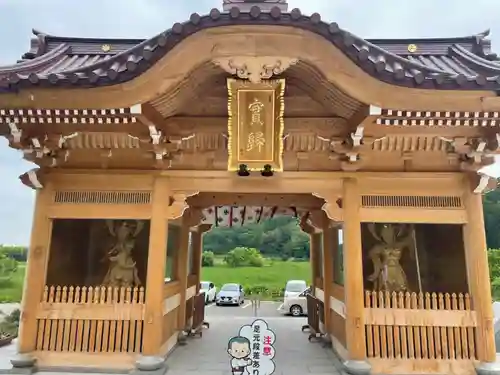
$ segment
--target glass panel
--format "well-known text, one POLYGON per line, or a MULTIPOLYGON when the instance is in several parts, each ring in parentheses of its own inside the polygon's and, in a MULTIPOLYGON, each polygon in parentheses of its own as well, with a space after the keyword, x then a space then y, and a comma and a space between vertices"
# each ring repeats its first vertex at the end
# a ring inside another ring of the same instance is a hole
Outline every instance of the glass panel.
POLYGON ((318 234, 318 252, 317 250, 318 257, 318 276, 321 278, 323 278, 323 265, 324 261, 323 246, 323 233, 319 233, 321 234, 318 234))
POLYGON ((343 230, 339 228, 338 235, 338 243, 337 250, 334 255, 334 282, 339 285, 344 286, 344 274, 343 251, 343 230))
POLYGON ((194 258, 193 254, 194 250, 193 248, 193 244, 192 237, 193 239, 193 234, 190 230, 189 234, 188 243, 188 275, 190 275, 195 274, 195 270, 193 262, 194 258))
POLYGON ((226 284, 222 286, 221 291, 238 291, 240 290, 240 286, 237 284, 226 284))

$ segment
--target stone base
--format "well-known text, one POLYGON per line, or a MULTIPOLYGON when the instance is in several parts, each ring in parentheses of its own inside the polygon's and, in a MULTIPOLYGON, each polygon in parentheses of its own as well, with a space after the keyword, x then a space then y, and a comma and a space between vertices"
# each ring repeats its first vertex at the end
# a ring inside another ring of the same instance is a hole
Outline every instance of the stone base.
POLYGON ((18 354, 10 361, 13 367, 9 372, 12 374, 25 374, 27 375, 32 374, 37 371, 36 366, 36 358, 28 354, 18 354))
POLYGON ((347 373, 353 375, 369 375, 371 372, 371 366, 368 362, 364 361, 350 360, 348 360, 343 363, 343 365, 347 373))
POLYGON ((136 368, 129 374, 134 375, 162 375, 166 373, 168 369, 164 358, 160 357, 152 356, 141 356, 135 363, 136 368))
POLYGON ((476 371, 478 375, 500 375, 500 363, 498 362, 480 362, 476 368, 476 371))

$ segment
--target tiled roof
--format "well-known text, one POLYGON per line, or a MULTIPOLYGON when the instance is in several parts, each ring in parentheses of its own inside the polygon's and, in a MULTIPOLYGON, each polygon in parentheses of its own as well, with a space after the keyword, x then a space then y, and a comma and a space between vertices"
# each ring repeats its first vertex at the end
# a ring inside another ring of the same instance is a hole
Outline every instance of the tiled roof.
POLYGON ((225 14, 214 8, 205 17, 194 13, 187 22, 174 24, 172 28, 150 39, 89 39, 50 36, 36 31, 31 50, 23 56, 23 60, 14 65, 0 68, 0 91, 14 91, 28 87, 90 87, 112 85, 128 81, 145 71, 187 37, 203 29, 232 25, 275 25, 296 27, 316 33, 327 39, 367 73, 384 82, 400 86, 450 90, 500 90, 500 62, 495 54, 491 54, 487 31, 470 37, 430 39, 363 39, 343 30, 335 23, 324 23, 318 13, 306 17, 297 9, 283 14, 277 6, 270 12, 263 12, 255 5, 247 14, 234 7, 225 14))

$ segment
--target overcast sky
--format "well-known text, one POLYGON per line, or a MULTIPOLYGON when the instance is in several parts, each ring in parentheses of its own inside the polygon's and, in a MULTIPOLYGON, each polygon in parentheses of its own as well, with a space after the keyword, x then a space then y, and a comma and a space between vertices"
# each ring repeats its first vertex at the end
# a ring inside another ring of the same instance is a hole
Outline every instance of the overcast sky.
MULTIPOLYGON (((0 0, 0 64, 14 63, 29 47, 32 27, 52 35, 96 37, 148 38, 170 27, 173 23, 187 20, 193 11, 204 15, 212 8, 221 6, 222 0, 88 0, 84 1, 66 0, 0 0)), ((290 9, 298 7, 307 15, 318 11, 324 20, 337 22, 341 27, 357 35, 368 38, 450 37, 476 34, 488 29, 492 30, 493 50, 500 53, 500 0, 376 0, 289 0, 290 9)), ((32 218, 34 193, 19 182, 18 176, 33 167, 30 163, 23 161, 19 152, 9 149, 5 139, 0 139, 0 170, 2 174, 2 183, 0 187, 0 243, 28 245, 32 218)), ((495 166, 491 174, 500 175, 500 168, 495 166)))

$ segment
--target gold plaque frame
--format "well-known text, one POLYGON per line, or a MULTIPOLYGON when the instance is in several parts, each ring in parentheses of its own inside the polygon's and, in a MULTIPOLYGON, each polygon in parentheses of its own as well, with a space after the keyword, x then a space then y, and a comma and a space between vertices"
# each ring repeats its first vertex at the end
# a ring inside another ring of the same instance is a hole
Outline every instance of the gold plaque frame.
POLYGON ((240 164, 244 164, 252 171, 259 171, 263 169, 264 165, 268 164, 277 172, 283 171, 284 98, 285 84, 285 79, 271 80, 265 80, 259 83, 253 83, 249 81, 229 78, 227 82, 228 94, 228 171, 237 171, 240 164), (255 112, 251 112, 254 105, 258 107, 255 112), (264 121, 260 121, 262 115, 264 121), (257 114, 258 118, 252 115, 257 114))

